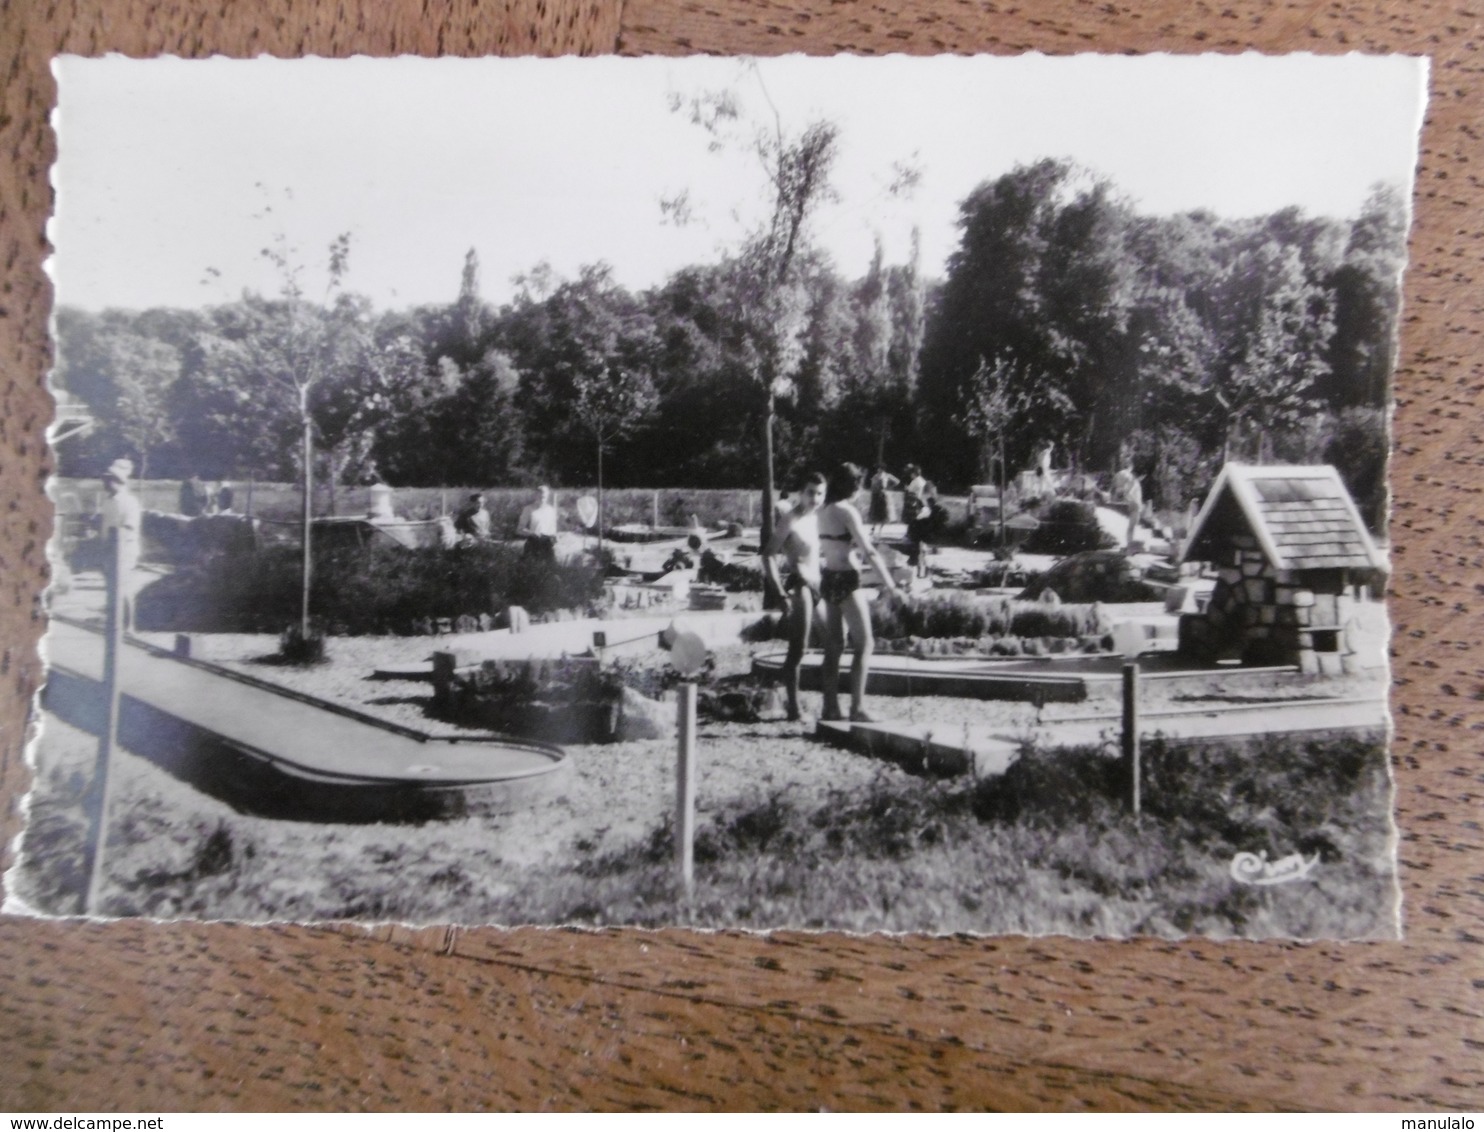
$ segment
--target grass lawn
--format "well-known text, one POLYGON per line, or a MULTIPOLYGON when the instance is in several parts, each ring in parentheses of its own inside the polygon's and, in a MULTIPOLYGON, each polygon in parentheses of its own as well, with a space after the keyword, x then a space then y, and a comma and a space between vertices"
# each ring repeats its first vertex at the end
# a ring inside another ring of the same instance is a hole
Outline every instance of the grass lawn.
MULTIPOLYGON (((1245 754, 1217 747, 1184 753, 1149 744, 1144 816, 1137 821, 1124 810, 1116 765, 1092 751, 1026 753, 1000 780, 932 782, 814 743, 782 724, 706 726, 695 891, 688 901, 675 890, 669 823, 673 746, 669 741, 571 748, 578 780, 597 784, 516 813, 417 825, 345 825, 281 822, 246 816, 192 790, 143 759, 124 753, 117 763, 104 914, 124 916, 525 924, 615 924, 1032 934, 1338 938, 1394 938, 1398 930, 1390 783, 1384 741, 1272 742, 1245 754), (1258 888, 1233 881, 1228 867, 1237 852, 1266 852, 1272 860, 1298 850, 1320 861, 1306 880, 1258 888), (637 782, 628 804, 603 783, 637 782)), ((80 912, 83 788, 97 746, 94 738, 50 718, 13 893, 36 911, 65 915, 80 912)))

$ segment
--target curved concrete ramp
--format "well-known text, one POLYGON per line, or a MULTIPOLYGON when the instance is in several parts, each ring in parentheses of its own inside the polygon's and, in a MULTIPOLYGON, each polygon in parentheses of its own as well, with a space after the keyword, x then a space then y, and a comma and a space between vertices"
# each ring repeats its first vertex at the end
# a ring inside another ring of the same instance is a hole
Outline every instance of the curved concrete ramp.
MULTIPOLYGON (((559 788, 570 772, 570 762, 560 748, 496 735, 444 738, 388 723, 196 662, 187 662, 135 644, 125 648, 121 663, 120 743, 186 781, 244 811, 272 817, 341 822, 426 820, 519 808, 559 788)), ((45 708, 71 724, 98 734, 102 727, 102 637, 88 629, 53 621, 45 643, 49 670, 43 700, 45 708)))

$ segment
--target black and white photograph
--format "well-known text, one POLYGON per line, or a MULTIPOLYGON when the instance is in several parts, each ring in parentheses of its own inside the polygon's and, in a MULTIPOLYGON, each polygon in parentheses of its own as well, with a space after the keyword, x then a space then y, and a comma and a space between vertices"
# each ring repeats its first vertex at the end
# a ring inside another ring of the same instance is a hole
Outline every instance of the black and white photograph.
POLYGON ((1403 933, 1389 747, 1389 421, 1427 60, 1408 56, 1236 55, 501 59, 58 58, 53 222, 53 535, 24 830, 6 886, 5 912, 61 917, 1264 939, 1396 939, 1403 933))

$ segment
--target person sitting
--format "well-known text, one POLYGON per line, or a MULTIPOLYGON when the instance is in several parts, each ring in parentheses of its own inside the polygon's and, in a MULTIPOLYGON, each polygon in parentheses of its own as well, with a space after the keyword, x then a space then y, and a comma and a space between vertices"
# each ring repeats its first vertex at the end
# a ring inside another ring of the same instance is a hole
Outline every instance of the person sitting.
POLYGON ((179 494, 179 513, 187 517, 196 517, 206 513, 209 499, 208 488, 195 474, 181 482, 179 494))
POLYGON ((454 518, 454 529, 459 535, 472 539, 482 541, 489 537, 491 517, 481 493, 472 493, 454 518))

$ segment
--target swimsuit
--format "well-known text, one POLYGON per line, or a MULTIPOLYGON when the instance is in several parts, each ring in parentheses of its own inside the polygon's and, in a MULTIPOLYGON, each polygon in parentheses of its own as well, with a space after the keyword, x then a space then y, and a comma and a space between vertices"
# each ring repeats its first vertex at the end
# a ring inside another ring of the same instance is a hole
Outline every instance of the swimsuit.
POLYGON ((853 568, 844 570, 823 569, 821 576, 821 598, 832 604, 839 604, 859 589, 861 580, 859 571, 853 568))

